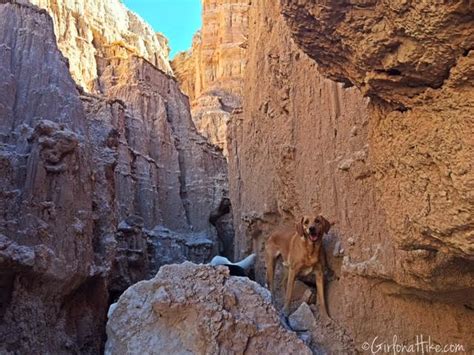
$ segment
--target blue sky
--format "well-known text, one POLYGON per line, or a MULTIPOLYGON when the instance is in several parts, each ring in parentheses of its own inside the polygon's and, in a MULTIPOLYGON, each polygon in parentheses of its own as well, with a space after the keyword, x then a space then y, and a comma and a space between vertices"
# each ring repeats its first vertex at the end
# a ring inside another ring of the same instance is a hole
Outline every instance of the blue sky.
POLYGON ((168 38, 171 49, 170 58, 172 59, 177 52, 189 49, 191 46, 193 36, 196 31, 201 28, 201 0, 123 0, 123 3, 130 9, 141 16, 147 22, 153 27, 155 31, 163 33, 168 38))

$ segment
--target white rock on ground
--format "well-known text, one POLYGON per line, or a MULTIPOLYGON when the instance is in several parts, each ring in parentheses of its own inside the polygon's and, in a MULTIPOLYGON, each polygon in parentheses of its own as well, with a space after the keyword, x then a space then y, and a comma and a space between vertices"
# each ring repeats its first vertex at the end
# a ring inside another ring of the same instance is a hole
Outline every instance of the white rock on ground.
POLYGON ((275 354, 311 354, 310 350, 296 335, 281 326, 277 313, 272 305, 269 292, 258 284, 246 278, 230 277, 225 267, 214 267, 207 265, 198 265, 187 262, 179 265, 164 265, 153 279, 140 282, 130 287, 110 309, 107 330, 106 354, 216 354, 220 353, 275 354))

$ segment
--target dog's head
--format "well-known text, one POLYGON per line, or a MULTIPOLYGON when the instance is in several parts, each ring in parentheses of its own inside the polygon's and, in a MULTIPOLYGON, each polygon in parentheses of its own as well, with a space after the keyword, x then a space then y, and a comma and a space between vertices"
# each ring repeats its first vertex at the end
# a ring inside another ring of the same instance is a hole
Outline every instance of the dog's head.
POLYGON ((323 235, 329 231, 331 225, 323 216, 320 215, 316 216, 303 216, 300 221, 297 225, 297 230, 299 235, 310 240, 310 241, 315 242, 322 240, 323 235))

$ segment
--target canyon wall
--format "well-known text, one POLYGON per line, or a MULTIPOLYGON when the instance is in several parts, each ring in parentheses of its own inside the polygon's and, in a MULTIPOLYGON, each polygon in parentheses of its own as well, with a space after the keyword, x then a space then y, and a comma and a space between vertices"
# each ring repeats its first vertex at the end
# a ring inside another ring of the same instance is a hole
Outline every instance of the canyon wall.
POLYGON ((202 28, 194 37, 192 47, 189 51, 178 54, 172 63, 172 67, 184 93, 189 96, 192 106, 192 116, 198 130, 214 144, 221 148, 227 157, 227 126, 231 118, 232 111, 241 106, 241 101, 246 58, 246 45, 248 29, 248 9, 250 5, 250 0, 233 0, 229 1, 215 0, 204 0, 202 14, 202 28))
POLYGON ((304 51, 318 62, 324 75, 356 86, 373 99, 371 114, 380 126, 372 131, 371 146, 373 157, 373 168, 381 202, 389 218, 388 223, 398 244, 406 250, 439 251, 446 255, 474 260, 474 244, 471 238, 474 232, 472 184, 474 180, 471 158, 474 152, 472 141, 474 101, 472 93, 474 74, 474 53, 471 46, 474 41, 474 6, 468 2, 458 1, 446 6, 425 2, 395 1, 389 6, 378 2, 366 3, 363 8, 343 2, 324 5, 308 1, 296 4, 292 1, 282 1, 284 13, 296 41, 304 51), (405 209, 396 208, 404 203, 405 209))
POLYGON ((86 116, 74 82, 70 76, 66 62, 58 50, 52 30, 52 22, 47 13, 31 6, 3 2, 0 6, 0 68, 2 80, 0 100, 1 116, 1 164, 0 267, 1 287, 0 353, 18 352, 80 351, 87 349, 100 349, 101 336, 107 302, 107 292, 103 271, 111 257, 105 252, 96 251, 94 247, 99 241, 95 240, 93 216, 91 148, 87 141, 86 116))
MULTIPOLYGON (((55 38, 53 30, 64 26, 55 22, 74 18, 83 33, 95 32, 92 2, 73 2, 78 9, 88 9, 88 20, 75 16, 69 1, 61 8, 56 1, 44 11, 22 0, 0 2, 0 73, 0 134, 1 180, 0 203, 0 352, 83 353, 100 353, 104 343, 106 311, 109 303, 131 284, 150 276, 163 264, 168 262, 167 254, 203 262, 216 252, 219 235, 214 225, 232 223, 228 215, 215 213, 227 198, 227 177, 225 158, 197 132, 191 118, 188 99, 180 90, 176 81, 154 59, 119 41, 93 41, 94 59, 88 62, 87 49, 74 47, 75 43, 83 43, 81 37, 68 36, 55 38), (81 61, 82 50, 86 55, 83 65, 95 63, 94 73, 83 71, 73 63, 81 61)), ((106 17, 108 30, 120 28, 111 11, 106 17)), ((232 227, 220 227, 227 233, 232 233, 232 227)), ((97 3, 98 11, 108 6, 97 3)))
POLYGON ((304 213, 321 213, 335 224, 324 240, 331 272, 327 273, 327 301, 332 319, 327 319, 312 307, 316 320, 310 345, 314 352, 352 353, 361 351, 363 342, 392 343, 394 338, 411 345, 420 334, 435 344, 463 344, 466 353, 473 351, 474 293, 472 173, 473 53, 472 7, 461 1, 434 7, 427 2, 319 1, 204 1, 203 29, 196 37, 191 52, 178 56, 173 66, 183 89, 192 100, 193 116, 201 131, 228 154, 231 190, 228 196, 226 159, 198 133, 191 117, 189 101, 173 77, 167 58, 167 41, 117 1, 33 0, 43 11, 24 0, 0 0, 0 312, 0 353, 98 353, 103 350, 106 309, 128 286, 155 273, 162 264, 190 259, 204 263, 219 247, 227 254, 233 253, 231 209, 236 225, 235 257, 257 252, 256 278, 262 284, 265 271, 262 253, 267 234, 278 224, 292 223, 304 213))
POLYGON ((374 340, 391 344, 395 335, 401 343, 414 343, 417 335, 423 334, 437 344, 461 343, 468 353, 474 346, 470 325, 474 319, 472 298, 474 275, 472 256, 472 121, 472 53, 465 44, 472 43, 472 33, 466 26, 470 16, 461 3, 435 11, 437 16, 425 18, 423 5, 398 9, 383 2, 364 2, 354 6, 344 2, 281 1, 255 0, 249 12, 248 60, 244 77, 243 109, 234 113, 229 130, 229 171, 236 235, 236 252, 239 257, 255 251, 259 254, 256 271, 258 281, 264 282, 263 246, 270 230, 283 223, 293 223, 301 214, 320 213, 335 224, 324 240, 332 273, 327 274, 327 300, 332 320, 325 319, 315 309, 318 325, 313 335, 312 349, 324 349, 330 353, 349 353, 361 350, 362 343, 374 340), (409 13, 405 19, 393 19, 399 31, 391 31, 382 14, 409 13), (398 51, 391 43, 403 43, 398 51), (417 35, 410 39, 409 31, 417 35))

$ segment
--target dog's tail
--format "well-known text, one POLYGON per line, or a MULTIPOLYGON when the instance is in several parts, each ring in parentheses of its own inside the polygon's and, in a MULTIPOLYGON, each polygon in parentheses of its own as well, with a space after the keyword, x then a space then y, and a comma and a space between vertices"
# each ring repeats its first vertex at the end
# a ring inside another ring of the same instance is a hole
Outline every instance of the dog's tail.
POLYGON ((239 262, 233 264, 247 270, 255 263, 256 255, 255 253, 248 256, 239 262))
POLYGON ((216 256, 211 260, 210 265, 215 266, 221 265, 232 264, 226 257, 220 256, 216 256))
POLYGON ((234 265, 239 267, 245 270, 248 270, 254 263, 256 258, 256 254, 251 254, 242 260, 238 262, 234 263, 230 262, 226 257, 220 256, 216 256, 212 259, 210 263, 212 266, 223 265, 234 265))

